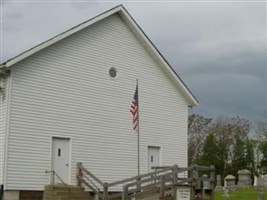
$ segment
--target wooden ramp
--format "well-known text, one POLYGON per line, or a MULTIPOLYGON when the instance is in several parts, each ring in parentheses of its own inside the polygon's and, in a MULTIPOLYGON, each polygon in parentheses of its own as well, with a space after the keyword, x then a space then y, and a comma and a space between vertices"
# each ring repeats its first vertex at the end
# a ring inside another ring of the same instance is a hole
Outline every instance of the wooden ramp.
MULTIPOLYGON (((189 187, 188 197, 189 195, 194 199, 198 188, 203 189, 204 182, 209 182, 210 188, 211 189, 210 200, 214 200, 215 166, 206 167, 208 166, 199 166, 193 165, 189 167, 185 168, 180 168, 176 165, 171 166, 167 166, 155 167, 155 171, 121 180, 110 183, 105 183, 100 180, 82 165, 82 163, 78 163, 77 166, 78 170, 77 177, 78 186, 82 186, 86 188, 96 194, 100 200, 119 200, 162 200, 169 199, 169 191, 171 191, 180 195, 185 192, 181 192, 181 187, 189 187), (205 171, 210 173, 210 176, 199 177, 199 173, 205 171), (120 188, 115 190, 114 188, 120 188)), ((172 193, 171 196, 175 196, 172 193)))

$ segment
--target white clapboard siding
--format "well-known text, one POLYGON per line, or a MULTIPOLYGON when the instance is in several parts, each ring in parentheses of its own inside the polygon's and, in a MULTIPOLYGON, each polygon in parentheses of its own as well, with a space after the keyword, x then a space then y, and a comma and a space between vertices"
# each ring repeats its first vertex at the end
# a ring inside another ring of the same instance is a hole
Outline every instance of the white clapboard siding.
MULTIPOLYGON (((3 184, 3 175, 4 153, 4 131, 5 125, 4 127, 5 122, 4 118, 5 114, 5 107, 6 103, 4 98, 4 94, 3 91, 0 91, 0 184, 3 184)), ((0 79, 0 87, 2 88, 4 84, 4 83, 3 79, 0 79)))
POLYGON ((7 101, 8 95, 7 93, 8 89, 7 78, 0 78, 0 89, 1 87, 0 96, 0 184, 3 184, 4 179, 3 175, 4 175, 3 169, 4 171, 4 162, 5 138, 6 126, 7 108, 7 101))
POLYGON ((163 69, 153 59, 143 45, 125 24, 119 15, 115 14, 39 52, 12 66, 12 88, 10 114, 9 147, 8 155, 6 188, 12 190, 41 190, 45 184, 49 183, 49 177, 44 170, 49 170, 51 165, 51 141, 53 136, 71 138, 71 184, 76 184, 76 162, 81 162, 92 172, 104 182, 111 182, 135 175, 137 171, 137 154, 136 133, 132 132, 132 117, 129 111, 136 84, 136 78, 139 78, 141 165, 141 173, 147 172, 147 146, 161 146, 161 165, 168 165, 177 164, 181 166, 187 166, 187 102, 175 84, 163 69), (108 73, 109 67, 116 67, 119 75, 114 79, 110 78, 108 73))

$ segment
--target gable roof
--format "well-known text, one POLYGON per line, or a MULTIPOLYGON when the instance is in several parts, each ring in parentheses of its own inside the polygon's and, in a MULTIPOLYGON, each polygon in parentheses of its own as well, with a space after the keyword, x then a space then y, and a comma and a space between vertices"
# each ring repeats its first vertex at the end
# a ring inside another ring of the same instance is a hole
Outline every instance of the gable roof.
POLYGON ((128 12, 121 4, 101 14, 70 29, 42 43, 12 58, 1 64, 0 63, 0 68, 5 67, 9 67, 28 57, 57 42, 85 28, 111 15, 118 13, 125 22, 129 27, 137 36, 141 40, 153 57, 163 68, 170 76, 174 80, 176 84, 181 90, 188 102, 190 106, 195 106, 199 104, 197 100, 189 89, 167 61, 162 55, 151 41, 135 21, 128 12))

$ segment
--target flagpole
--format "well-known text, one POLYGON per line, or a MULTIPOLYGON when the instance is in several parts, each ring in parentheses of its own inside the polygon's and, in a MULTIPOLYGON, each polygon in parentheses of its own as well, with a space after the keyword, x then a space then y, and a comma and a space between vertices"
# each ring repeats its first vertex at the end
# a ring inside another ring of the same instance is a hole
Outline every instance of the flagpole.
MULTIPOLYGON (((138 127, 137 134, 137 161, 138 175, 140 175, 140 130, 139 115, 139 90, 138 93, 138 99, 137 114, 138 125, 137 129, 138 127)), ((138 91, 138 79, 136 79, 137 89, 138 91)))

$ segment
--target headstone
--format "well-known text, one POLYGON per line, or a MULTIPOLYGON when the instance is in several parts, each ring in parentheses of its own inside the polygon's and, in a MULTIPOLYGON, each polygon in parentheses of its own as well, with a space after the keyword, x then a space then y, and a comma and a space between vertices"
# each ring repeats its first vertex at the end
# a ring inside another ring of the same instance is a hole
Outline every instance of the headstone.
POLYGON ((265 175, 263 176, 264 180, 264 187, 267 187, 267 175, 265 175))
POLYGON ((225 178, 226 183, 225 188, 229 190, 229 192, 230 192, 236 189, 235 180, 236 178, 235 177, 231 175, 227 175, 225 178))
POLYGON ((257 187, 258 195, 258 199, 256 200, 263 200, 264 192, 264 177, 259 177, 257 181, 257 187))
MULTIPOLYGON (((202 198, 205 199, 205 194, 207 193, 204 191, 210 189, 210 181, 206 180, 203 180, 202 194, 202 198)), ((205 174, 201 176, 203 177, 201 178, 207 178, 208 180, 208 176, 205 174)))
MULTIPOLYGON (((203 183, 203 189, 210 189, 210 181, 206 180, 204 180, 203 183)), ((201 176, 204 178, 208 178, 209 177, 205 174, 201 176)))
POLYGON ((259 192, 258 191, 258 196, 257 200, 264 200, 263 194, 264 196, 264 191, 263 190, 259 192))
POLYGON ((223 196, 228 197, 229 197, 229 189, 226 187, 224 187, 223 192, 223 196))
POLYGON ((217 191, 221 191, 222 189, 222 184, 221 175, 217 175, 216 178, 216 185, 215 190, 217 191))
POLYGON ((230 187, 235 186, 235 180, 236 178, 232 175, 227 175, 225 178, 226 183, 226 187, 230 187))
POLYGON ((264 187, 264 178, 265 177, 261 176, 257 179, 257 186, 260 187, 264 187))
POLYGON ((238 186, 241 187, 246 187, 251 186, 251 172, 249 170, 243 169, 244 170, 239 170, 238 173, 238 186))
POLYGON ((222 186, 221 181, 221 175, 217 175, 216 178, 217 182, 217 186, 222 186))
POLYGON ((257 186, 257 182, 258 178, 255 174, 254 176, 254 184, 253 185, 254 187, 257 186))

